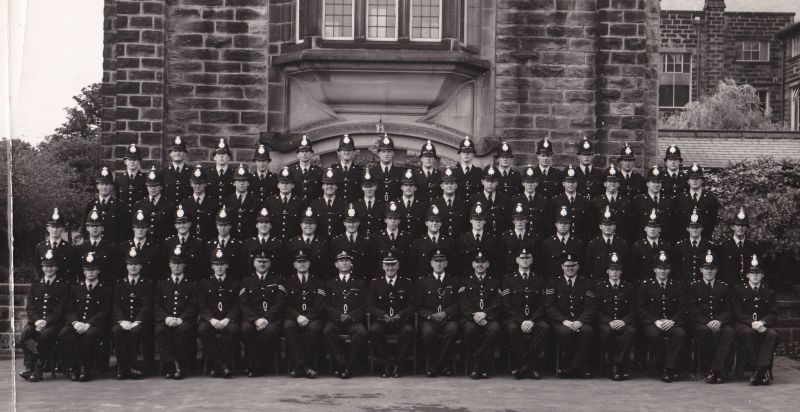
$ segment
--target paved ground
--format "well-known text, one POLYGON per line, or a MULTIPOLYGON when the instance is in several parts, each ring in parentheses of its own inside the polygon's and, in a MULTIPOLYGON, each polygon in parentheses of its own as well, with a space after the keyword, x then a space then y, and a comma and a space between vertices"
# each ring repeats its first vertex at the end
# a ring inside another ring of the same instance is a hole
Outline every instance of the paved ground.
MULTIPOLYGON (((550 377, 540 381, 515 381, 507 377, 494 377, 488 380, 473 381, 465 377, 428 379, 423 377, 406 377, 399 379, 387 379, 359 377, 346 381, 324 376, 314 381, 271 376, 256 378, 238 377, 230 381, 199 377, 192 377, 182 382, 170 381, 155 377, 139 381, 118 381, 107 378, 87 384, 73 383, 62 377, 36 384, 17 379, 16 411, 147 411, 156 410, 227 411, 263 410, 272 411, 420 411, 433 412, 456 411, 510 411, 553 410, 584 411, 672 410, 773 411, 798 411, 798 390, 800 386, 800 370, 787 366, 787 361, 779 361, 775 368, 776 380, 772 386, 753 388, 741 380, 713 386, 697 381, 684 381, 665 385, 657 380, 643 377, 630 381, 618 383, 602 378, 590 380, 561 380, 550 377)), ((0 387, 7 389, 0 396, 0 411, 13 410, 10 400, 10 362, 3 360, 0 364, 0 387)))

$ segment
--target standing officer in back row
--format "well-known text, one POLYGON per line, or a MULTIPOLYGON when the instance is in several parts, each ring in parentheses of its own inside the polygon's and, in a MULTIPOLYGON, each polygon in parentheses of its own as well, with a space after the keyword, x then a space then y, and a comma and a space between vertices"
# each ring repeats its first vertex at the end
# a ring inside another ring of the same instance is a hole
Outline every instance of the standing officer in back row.
POLYGON ((471 203, 473 196, 481 190, 481 181, 483 170, 472 163, 476 153, 473 141, 466 135, 460 144, 458 151, 459 159, 454 172, 457 185, 456 192, 456 197, 465 200, 467 204, 471 203))
POLYGON ((278 176, 269 170, 269 166, 271 159, 268 147, 264 143, 260 143, 255 151, 253 159, 257 168, 251 175, 249 187, 250 192, 254 195, 257 205, 263 205, 266 200, 278 192, 278 176))
POLYGON ((588 201, 597 196, 603 193, 604 174, 602 170, 593 166, 593 160, 595 155, 592 144, 584 134, 579 146, 577 153, 579 160, 579 166, 576 171, 578 176, 578 193, 588 201))
MULTIPOLYGON (((710 239, 712 238, 717 222, 718 211, 720 207, 719 200, 711 191, 704 187, 704 172, 702 167, 694 163, 688 170, 688 179, 689 191, 677 197, 675 201, 675 218, 680 222, 686 222, 691 213, 696 212, 701 218, 703 229, 703 234, 710 239)), ((686 238, 686 234, 682 234, 682 239, 686 238)))
POLYGON ((536 153, 538 161, 538 167, 534 168, 534 176, 538 178, 539 183, 538 190, 548 200, 557 195, 561 190, 563 177, 561 171, 552 166, 553 147, 549 139, 545 138, 537 143, 537 149, 536 153))
POLYGON ((363 173, 363 168, 354 164, 354 160, 356 151, 355 145, 353 140, 348 134, 344 134, 339 141, 337 152, 339 161, 330 167, 334 172, 339 183, 339 187, 337 193, 343 198, 346 203, 356 202, 362 195, 360 185, 360 180, 363 173))
POLYGON ((401 181, 405 173, 405 169, 394 164, 395 149, 393 141, 386 133, 378 139, 378 151, 379 163, 374 173, 378 185, 376 193, 376 196, 386 202, 400 198, 401 194, 401 181))
POLYGON ((192 191, 190 184, 190 176, 192 171, 192 167, 186 163, 188 154, 185 140, 180 136, 175 136, 172 141, 169 147, 169 156, 171 160, 168 166, 164 168, 162 172, 164 184, 164 197, 170 202, 175 205, 179 204, 183 199, 191 195, 192 191))
POLYGON ((505 195, 508 199, 512 199, 520 194, 522 190, 522 182, 520 173, 512 169, 513 153, 510 145, 506 142, 502 142, 498 149, 497 158, 497 168, 499 183, 496 191, 505 195))
POLYGON ((302 201, 303 206, 306 206, 316 199, 321 196, 321 189, 322 171, 320 167, 312 163, 314 152, 312 145, 307 136, 303 135, 299 144, 296 150, 297 154, 298 162, 290 167, 293 184, 293 194, 302 201))
POLYGON ((116 199, 118 200, 121 213, 120 228, 120 234, 126 239, 130 238, 130 220, 135 211, 134 207, 135 203, 144 198, 147 194, 145 182, 145 175, 141 170, 141 154, 139 149, 135 144, 131 144, 126 150, 123 159, 126 169, 116 180, 116 199))

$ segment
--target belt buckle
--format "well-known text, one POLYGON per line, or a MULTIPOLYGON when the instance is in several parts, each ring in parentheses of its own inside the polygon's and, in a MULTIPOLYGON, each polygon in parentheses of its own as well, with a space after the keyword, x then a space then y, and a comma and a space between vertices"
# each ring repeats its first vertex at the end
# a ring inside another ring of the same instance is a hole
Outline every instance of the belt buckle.
POLYGON ((525 316, 529 316, 530 314, 530 310, 527 304, 524 310, 524 312, 525 316))
POLYGON ((485 300, 481 299, 479 301, 479 307, 482 311, 484 308, 484 301, 485 300))
POLYGON ((437 312, 442 312, 442 306, 441 304, 437 306, 437 312))
POLYGON ((757 313, 754 312, 752 316, 753 321, 757 321, 758 319, 757 313))
POLYGON ((268 310, 268 306, 269 306, 267 302, 265 301, 263 301, 262 304, 263 310, 266 311, 268 310))
POLYGON ((302 311, 306 311, 307 309, 307 304, 303 303, 301 306, 302 311))
POLYGON ((391 306, 389 309, 389 316, 394 316, 394 310, 391 306))
POLYGON ((223 306, 222 302, 218 302, 218 303, 217 307, 220 312, 223 310, 223 306))
POLYGON ((346 304, 343 304, 343 313, 346 314, 347 314, 348 310, 348 304, 344 303, 346 304))

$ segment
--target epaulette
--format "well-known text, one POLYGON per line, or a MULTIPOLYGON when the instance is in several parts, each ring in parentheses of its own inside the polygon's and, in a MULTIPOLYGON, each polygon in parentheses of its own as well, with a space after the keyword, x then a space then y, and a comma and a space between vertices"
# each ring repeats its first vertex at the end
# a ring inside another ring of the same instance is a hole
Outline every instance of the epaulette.
POLYGON ((322 289, 317 289, 317 294, 324 296, 326 296, 326 294, 324 290, 322 289))
POLYGON ((545 290, 545 294, 547 295, 551 295, 555 294, 555 289, 550 288, 546 288, 545 290))
POLYGON ((288 293, 286 288, 282 284, 278 284, 278 289, 285 293, 288 293))
POLYGON ((506 296, 510 293, 510 289, 506 288, 501 290, 500 291, 501 296, 506 296))

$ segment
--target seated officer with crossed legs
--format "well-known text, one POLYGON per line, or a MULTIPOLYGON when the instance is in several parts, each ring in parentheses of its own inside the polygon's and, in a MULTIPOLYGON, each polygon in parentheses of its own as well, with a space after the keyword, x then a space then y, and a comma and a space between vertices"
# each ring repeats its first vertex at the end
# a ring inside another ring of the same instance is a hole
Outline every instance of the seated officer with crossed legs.
POLYGON ((399 365, 403 360, 408 347, 414 339, 413 315, 417 309, 415 303, 412 299, 414 291, 413 284, 410 280, 398 276, 399 264, 396 252, 389 250, 384 253, 382 259, 382 265, 385 276, 376 278, 370 283, 367 296, 367 307, 372 319, 369 330, 370 339, 375 348, 376 356, 386 363, 381 377, 386 378, 390 376, 397 378, 401 377, 399 365), (386 341, 388 333, 398 334, 398 339, 395 349, 389 354, 386 341))
POLYGON ((194 359, 195 352, 194 347, 197 318, 196 293, 196 284, 188 279, 184 274, 185 262, 182 247, 178 244, 171 253, 169 263, 171 274, 169 278, 161 281, 157 287, 154 302, 155 335, 160 351, 160 358, 165 378, 179 380, 185 377, 188 364, 194 359))
POLYGON ((352 257, 347 249, 342 248, 336 252, 335 266, 338 271, 336 278, 329 280, 326 284, 327 303, 325 309, 326 315, 328 320, 323 330, 323 336, 336 361, 337 366, 333 374, 343 379, 349 379, 353 373, 353 365, 357 355, 366 344, 367 332, 364 323, 366 312, 366 282, 361 279, 354 279, 352 272, 352 257), (341 333, 349 335, 351 340, 349 353, 345 353, 340 337, 341 333))
POLYGON ((297 378, 303 377, 312 378, 317 377, 317 372, 309 366, 315 362, 318 358, 323 329, 325 322, 323 315, 325 304, 326 293, 323 288, 324 283, 320 278, 311 275, 309 271, 310 263, 310 253, 308 249, 300 248, 294 253, 294 262, 295 274, 289 276, 286 281, 287 296, 285 309, 284 313, 286 317, 283 327, 287 345, 293 357, 295 364, 290 376, 297 378))
POLYGON ((703 364, 698 365, 701 371, 705 369, 709 371, 704 381, 710 384, 725 383, 724 368, 730 351, 733 345, 734 331, 731 325, 730 288, 724 281, 717 279, 718 263, 718 257, 708 250, 701 268, 702 279, 692 282, 688 289, 690 304, 689 318, 692 324, 692 330, 700 351, 700 359, 703 364))
POLYGON ((66 320, 68 324, 61 329, 58 338, 62 345, 64 357, 68 367, 70 380, 85 382, 92 379, 91 373, 92 357, 97 355, 100 339, 108 334, 108 325, 111 315, 112 286, 98 280, 100 271, 95 256, 95 252, 89 252, 83 260, 82 266, 85 280, 71 286, 71 307, 66 313, 66 320))
POLYGON ((27 323, 22 333, 21 342, 24 355, 25 370, 19 375, 30 382, 38 382, 42 380, 42 364, 45 359, 55 347, 57 336, 63 325, 65 312, 69 304, 70 293, 68 284, 57 277, 61 268, 57 266, 57 258, 52 249, 47 249, 40 258, 41 268, 44 274, 42 278, 32 284, 28 295, 27 316, 27 323))
POLYGON ((516 252, 517 270, 507 275, 503 281, 502 292, 504 309, 507 315, 505 329, 509 336, 509 348, 512 361, 512 376, 516 379, 523 379, 527 377, 537 380, 541 378, 538 366, 538 360, 542 350, 544 341, 550 333, 550 327, 545 320, 545 277, 541 274, 533 273, 532 262, 532 251, 524 247, 520 247, 516 252), (523 338, 527 335, 531 337, 530 342, 526 344, 523 338))
POLYGON ((260 249, 253 258, 255 273, 247 277, 242 281, 239 299, 242 321, 241 327, 243 340, 246 346, 250 359, 247 376, 252 377, 260 376, 265 371, 269 353, 278 350, 281 330, 280 320, 282 315, 287 291, 280 275, 270 270, 274 256, 268 250, 260 249))
POLYGON ((458 291, 458 299, 461 313, 465 316, 459 322, 467 353, 471 357, 472 370, 469 376, 473 379, 488 379, 488 368, 501 328, 498 319, 502 311, 502 305, 499 279, 489 278, 487 271, 490 265, 488 257, 482 249, 477 249, 473 252, 472 261, 473 274, 465 279, 458 291))
POLYGON ((779 337, 773 326, 777 320, 778 316, 776 296, 774 291, 763 284, 764 274, 756 255, 752 255, 747 272, 748 283, 735 286, 732 299, 734 315, 736 319, 736 335, 743 340, 750 354, 750 365, 754 367, 754 372, 750 379, 750 384, 754 386, 771 384, 771 369, 774 353, 779 337))
POLYGON ((214 377, 233 378, 232 364, 235 357, 235 352, 239 350, 240 327, 239 323, 240 313, 239 303, 240 283, 232 277, 227 275, 228 262, 223 250, 217 247, 213 253, 211 260, 212 276, 202 280, 199 286, 198 297, 198 321, 197 334, 202 343, 204 356, 211 369, 210 375, 214 377), (215 337, 219 332, 221 339, 221 348, 215 337))
POLYGON ((579 265, 577 258, 570 254, 562 255, 561 271, 563 275, 551 280, 546 291, 546 308, 548 316, 551 320, 551 326, 562 349, 567 366, 560 366, 556 376, 563 378, 571 378, 578 377, 586 379, 591 379, 591 373, 587 367, 586 353, 593 334, 591 324, 595 317, 596 306, 594 293, 589 280, 578 276, 579 265))
POLYGON ((113 336, 118 368, 117 380, 143 378, 143 373, 136 365, 138 349, 144 338, 148 335, 153 319, 153 303, 152 292, 154 288, 152 281, 141 276, 142 263, 135 247, 131 247, 127 254, 126 261, 127 276, 118 281, 114 291, 112 310, 114 324, 111 331, 113 336))
POLYGON ((634 325, 636 314, 635 292, 631 283, 621 280, 623 269, 622 259, 613 251, 608 259, 607 280, 598 281, 595 286, 595 291, 597 303, 597 327, 604 350, 612 364, 611 377, 614 381, 627 380, 630 376, 629 371, 630 353, 636 332, 634 325))
POLYGON ((441 371, 445 376, 452 376, 453 372, 449 367, 445 366, 452 356, 451 347, 458 335, 458 321, 460 314, 457 298, 457 291, 461 284, 460 280, 451 274, 446 274, 445 270, 448 264, 447 256, 443 250, 435 248, 430 255, 432 274, 421 277, 416 284, 416 300, 419 304, 418 311, 420 319, 420 332, 430 364, 426 373, 428 377, 437 377, 441 371))
POLYGON ((661 337, 668 338, 661 380, 665 382, 673 382, 678 376, 675 370, 678 357, 681 352, 686 334, 683 324, 685 323, 687 314, 686 288, 683 283, 670 277, 671 267, 671 261, 669 255, 664 251, 659 251, 654 260, 654 277, 643 281, 639 288, 637 300, 640 321, 644 324, 644 335, 648 345, 648 350, 652 357, 660 347, 661 337))

